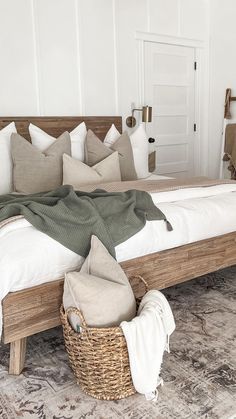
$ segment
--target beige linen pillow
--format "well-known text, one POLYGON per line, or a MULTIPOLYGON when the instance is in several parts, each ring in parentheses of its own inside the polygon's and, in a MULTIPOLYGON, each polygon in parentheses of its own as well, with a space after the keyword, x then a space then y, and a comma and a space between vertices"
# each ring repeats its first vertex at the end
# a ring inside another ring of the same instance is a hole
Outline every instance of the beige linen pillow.
MULTIPOLYGON (((65 309, 69 307, 77 307, 82 311, 87 325, 94 327, 99 327, 118 326, 124 320, 130 321, 136 314, 136 303, 134 295, 128 279, 120 266, 96 236, 92 236, 91 241, 91 249, 81 268, 80 272, 71 272, 66 274, 64 286, 63 303, 65 309)), ((77 315, 71 315, 70 320, 74 329, 78 331, 80 320, 77 315)))
POLYGON ((104 182, 108 182, 121 181, 120 169, 118 152, 115 152, 103 160, 92 167, 87 166, 86 164, 65 154, 63 156, 63 185, 67 184, 72 185, 76 190, 81 186, 89 184, 96 184, 104 182))
POLYGON ((112 145, 111 147, 104 145, 102 141, 90 130, 88 130, 85 142, 85 161, 89 166, 93 166, 116 151, 119 153, 121 176, 122 180, 137 180, 137 175, 135 170, 133 154, 132 148, 129 136, 126 132, 121 135, 112 145))
POLYGON ((69 133, 65 132, 49 147, 43 152, 40 151, 30 143, 18 134, 11 134, 11 150, 13 162, 13 181, 14 191, 26 194, 34 193, 52 190, 58 187, 62 184, 62 157, 64 153, 71 154, 71 142, 69 133))

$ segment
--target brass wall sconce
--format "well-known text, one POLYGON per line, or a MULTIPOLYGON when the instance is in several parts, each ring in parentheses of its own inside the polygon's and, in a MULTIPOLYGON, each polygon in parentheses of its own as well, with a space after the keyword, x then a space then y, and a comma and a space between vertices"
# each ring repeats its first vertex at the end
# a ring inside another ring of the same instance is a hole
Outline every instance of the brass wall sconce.
POLYGON ((144 106, 140 109, 136 109, 138 108, 132 109, 132 115, 126 118, 126 124, 129 128, 133 128, 136 124, 136 119, 134 116, 134 112, 137 111, 143 112, 142 113, 142 122, 152 122, 152 107, 148 106, 144 106))

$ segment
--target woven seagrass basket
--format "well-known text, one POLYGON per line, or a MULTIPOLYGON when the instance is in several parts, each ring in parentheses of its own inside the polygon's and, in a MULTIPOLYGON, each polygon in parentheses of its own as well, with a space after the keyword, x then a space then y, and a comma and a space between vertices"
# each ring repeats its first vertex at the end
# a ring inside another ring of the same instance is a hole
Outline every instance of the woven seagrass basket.
MULTIPOLYGON (((85 320, 81 311, 75 308, 70 308, 66 310, 61 306, 60 312, 63 329, 66 350, 68 354, 71 367, 78 383, 83 391, 94 398, 105 400, 118 400, 130 396, 136 392, 133 386, 130 370, 128 352, 125 338, 120 327, 95 328, 87 326, 85 320), (81 332, 77 334, 71 326, 68 319, 69 313, 75 313, 81 318, 81 332)), ((148 290, 148 286, 145 280, 140 276, 136 276, 129 279, 138 279, 144 283, 146 293, 148 290)), ((141 300, 136 298, 137 306, 141 300)))

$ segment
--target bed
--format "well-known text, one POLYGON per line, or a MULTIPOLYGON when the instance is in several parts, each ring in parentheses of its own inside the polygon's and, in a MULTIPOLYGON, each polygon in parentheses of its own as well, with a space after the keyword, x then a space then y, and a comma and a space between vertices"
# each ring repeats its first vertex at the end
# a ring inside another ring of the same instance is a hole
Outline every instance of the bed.
MULTIPOLYGON (((226 208, 230 208, 230 225, 223 226, 217 225, 215 231, 204 236, 203 240, 198 240, 197 230, 195 236, 188 239, 189 243, 178 245, 169 245, 163 251, 161 244, 156 252, 154 248, 144 247, 140 255, 131 252, 127 261, 126 259, 126 249, 122 248, 118 249, 120 264, 129 276, 140 274, 145 278, 151 288, 162 289, 235 264, 236 260, 236 218, 234 209, 236 205, 233 200, 236 195, 229 195, 231 201, 227 198, 230 193, 236 191, 236 186, 232 185, 222 191, 216 186, 217 194, 225 198, 220 200, 219 209, 223 214, 226 208)), ((62 299, 64 277, 60 277, 40 284, 24 287, 18 291, 10 292, 3 300, 3 332, 2 339, 3 343, 10 343, 10 354, 9 373, 14 374, 20 374, 24 365, 26 346, 26 338, 31 335, 60 325, 59 310, 62 299)), ((70 131, 83 120, 102 140, 113 122, 121 132, 122 126, 122 117, 104 117, 22 117, 0 118, 0 130, 12 121, 16 121, 17 132, 29 140, 28 126, 31 121, 52 136, 57 137, 66 130, 70 131)), ((148 239, 140 233, 139 240, 142 245, 148 239)), ((182 212, 186 211, 187 200, 185 196, 185 203, 181 208, 182 212)), ((161 203, 164 209, 168 207, 165 200, 161 203)), ((131 239, 130 249, 134 248, 134 243, 131 239)), ((154 198, 159 202, 160 194, 154 198)), ((209 205, 214 205, 214 198, 211 203, 209 199, 209 205)), ((30 231, 29 226, 25 225, 26 231, 30 231)), ((193 209, 191 200, 189 210, 193 209)), ((202 197, 199 205, 204 202, 202 197)), ((138 286, 134 285, 137 291, 138 286)))

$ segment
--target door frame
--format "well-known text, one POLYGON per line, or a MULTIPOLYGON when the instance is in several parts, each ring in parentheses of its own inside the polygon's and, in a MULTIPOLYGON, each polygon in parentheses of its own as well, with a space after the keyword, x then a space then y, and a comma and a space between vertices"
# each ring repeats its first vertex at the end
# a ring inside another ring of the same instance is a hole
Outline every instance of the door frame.
POLYGON ((208 162, 208 156, 209 152, 208 145, 208 122, 209 86, 209 63, 208 59, 209 55, 209 45, 206 41, 177 37, 137 31, 135 38, 136 39, 137 57, 138 87, 138 99, 139 105, 146 105, 145 101, 144 88, 145 79, 144 78, 144 48, 145 42, 151 42, 172 45, 188 47, 194 48, 195 52, 195 60, 197 63, 197 68, 195 76, 195 122, 197 125, 197 130, 194 135, 194 171, 195 175, 203 175, 207 176, 209 171, 208 162))

